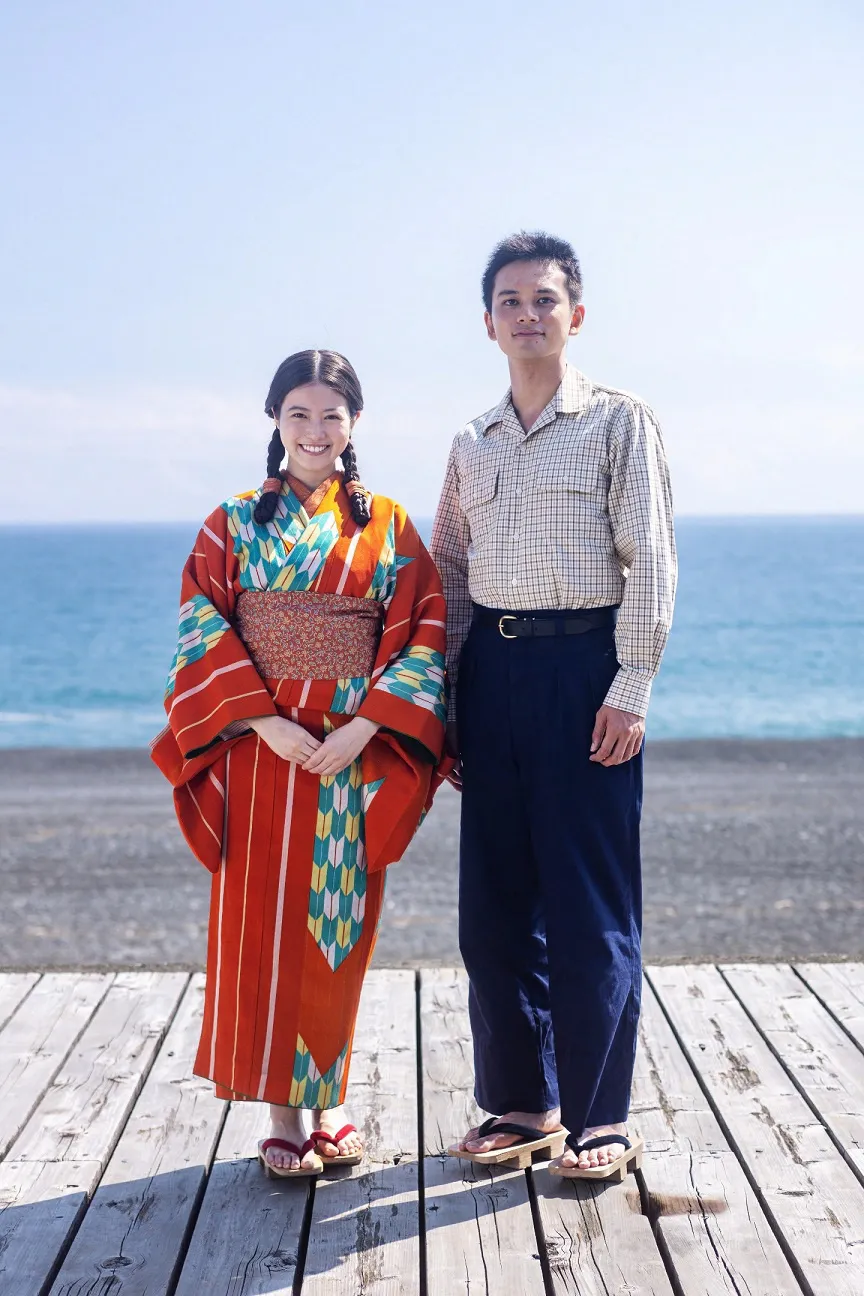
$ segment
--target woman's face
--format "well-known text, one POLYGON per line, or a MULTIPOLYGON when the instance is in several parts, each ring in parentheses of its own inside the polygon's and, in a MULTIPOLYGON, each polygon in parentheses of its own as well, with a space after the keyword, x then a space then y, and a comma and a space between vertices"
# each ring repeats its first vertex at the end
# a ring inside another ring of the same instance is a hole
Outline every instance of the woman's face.
POLYGON ((306 484, 315 487, 333 473, 336 461, 347 445, 356 419, 352 420, 346 401, 338 392, 319 382, 291 389, 285 396, 277 420, 282 441, 289 459, 290 471, 306 484))

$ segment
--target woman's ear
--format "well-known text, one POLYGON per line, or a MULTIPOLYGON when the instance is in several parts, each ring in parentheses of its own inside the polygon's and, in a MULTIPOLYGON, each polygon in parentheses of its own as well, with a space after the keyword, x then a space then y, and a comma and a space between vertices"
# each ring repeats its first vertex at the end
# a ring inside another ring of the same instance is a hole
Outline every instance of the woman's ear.
POLYGON ((358 411, 354 416, 351 422, 352 431, 361 417, 363 412, 364 411, 358 411))

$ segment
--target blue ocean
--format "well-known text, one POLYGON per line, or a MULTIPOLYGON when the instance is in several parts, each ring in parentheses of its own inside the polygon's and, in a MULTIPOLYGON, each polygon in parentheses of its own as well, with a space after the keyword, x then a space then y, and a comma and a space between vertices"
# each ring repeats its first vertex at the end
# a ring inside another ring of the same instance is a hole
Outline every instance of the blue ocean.
MULTIPOLYGON (((681 576, 674 628, 652 703, 648 731, 653 738, 770 737, 797 738, 864 735, 864 517, 849 518, 681 519, 678 524, 681 576)), ((0 527, 4 567, 15 576, 7 585, 0 631, 0 747, 104 747, 145 745, 163 724, 161 694, 174 649, 180 571, 197 529, 191 524, 135 526, 0 527)), ((430 522, 417 524, 428 539, 430 522)))

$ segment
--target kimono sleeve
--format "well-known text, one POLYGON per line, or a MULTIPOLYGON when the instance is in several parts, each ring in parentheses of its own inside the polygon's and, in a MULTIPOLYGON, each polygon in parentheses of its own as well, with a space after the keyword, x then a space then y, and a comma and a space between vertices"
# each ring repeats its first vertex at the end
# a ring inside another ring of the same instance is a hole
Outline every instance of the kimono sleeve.
POLYGON ((447 716, 445 676, 446 614, 440 578, 431 557, 407 515, 397 505, 394 521, 395 552, 393 589, 383 625, 382 638, 371 687, 358 713, 401 739, 407 749, 424 761, 435 765, 441 757, 447 716))
POLYGON ((168 677, 164 702, 168 724, 152 745, 152 757, 175 789, 212 763, 224 748, 225 741, 245 731, 236 723, 258 715, 277 714, 275 704, 232 624, 235 598, 232 582, 237 565, 224 511, 220 507, 205 522, 183 571, 177 647, 168 677))

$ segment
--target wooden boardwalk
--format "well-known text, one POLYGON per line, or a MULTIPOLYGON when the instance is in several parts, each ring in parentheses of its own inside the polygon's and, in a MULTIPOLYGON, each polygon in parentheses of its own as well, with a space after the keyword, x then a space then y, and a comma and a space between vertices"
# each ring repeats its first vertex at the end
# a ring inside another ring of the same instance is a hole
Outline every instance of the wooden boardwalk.
POLYGON ((861 1296, 864 1291, 864 964, 661 966, 648 971, 631 1122, 648 1143, 643 1172, 607 1188, 552 1179, 541 1165, 528 1172, 484 1171, 441 1155, 444 1147, 475 1118, 464 974, 449 970, 373 972, 365 988, 352 1075, 349 1110, 367 1138, 366 1164, 313 1182, 268 1182, 252 1158, 266 1112, 257 1104, 222 1105, 190 1071, 202 999, 202 977, 166 972, 0 975, 0 1293, 5 1296, 266 1296, 303 1291, 303 1296, 576 1296, 861 1296))

